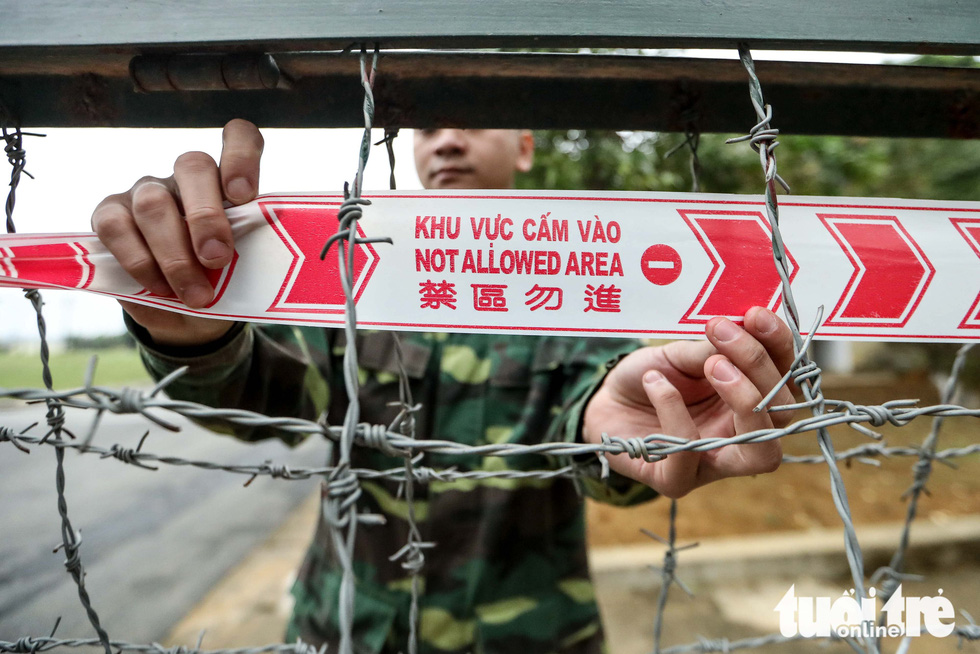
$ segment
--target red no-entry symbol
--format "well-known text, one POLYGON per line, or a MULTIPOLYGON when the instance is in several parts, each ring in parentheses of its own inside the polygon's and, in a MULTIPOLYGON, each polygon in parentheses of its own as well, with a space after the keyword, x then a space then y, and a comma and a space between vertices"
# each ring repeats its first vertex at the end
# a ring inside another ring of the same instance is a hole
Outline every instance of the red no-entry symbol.
POLYGON ((668 285, 677 280, 681 272, 682 264, 679 253, 673 248, 664 244, 657 244, 646 249, 641 257, 641 268, 644 275, 652 284, 663 286, 668 285))

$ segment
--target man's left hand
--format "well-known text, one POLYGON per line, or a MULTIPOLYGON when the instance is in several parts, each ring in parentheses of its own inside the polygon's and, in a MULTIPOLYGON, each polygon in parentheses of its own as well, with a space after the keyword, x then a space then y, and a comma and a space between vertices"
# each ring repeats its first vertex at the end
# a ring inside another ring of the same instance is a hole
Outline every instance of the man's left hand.
MULTIPOLYGON (((788 370, 794 358, 792 335, 788 327, 771 312, 759 306, 747 311, 743 328, 724 318, 714 318, 706 325, 707 342, 677 341, 661 347, 645 347, 627 356, 611 370, 585 410, 583 436, 586 442, 599 443, 601 433, 624 438, 639 438, 658 433, 694 440, 702 438, 726 438, 747 432, 789 424, 792 412, 752 411, 788 370)), ((703 452, 686 451, 668 455, 663 461, 649 462, 623 454, 608 456, 612 470, 646 484, 668 497, 681 497, 696 488, 722 478, 770 472, 778 468, 783 455, 778 439, 767 442, 729 445, 703 452)), ((776 406, 794 403, 792 382, 780 390, 771 404, 776 406)))

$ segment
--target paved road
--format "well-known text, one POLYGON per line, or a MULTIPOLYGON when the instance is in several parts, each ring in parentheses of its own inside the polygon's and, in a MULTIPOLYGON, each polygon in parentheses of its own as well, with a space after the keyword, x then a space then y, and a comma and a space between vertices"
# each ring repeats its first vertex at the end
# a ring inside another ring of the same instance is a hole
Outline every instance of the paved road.
MULTIPOLYGON (((316 481, 291 481, 260 478, 244 489, 245 476, 184 467, 162 466, 156 473, 97 456, 69 452, 66 457, 67 499, 72 525, 82 533, 81 557, 87 573, 86 587, 110 637, 140 644, 164 638, 170 627, 233 565, 277 527, 284 516, 316 487, 316 481)), ((76 588, 63 565, 64 553, 51 551, 61 540, 55 488, 55 461, 53 448, 36 446, 28 456, 8 444, 0 444, 0 640, 13 640, 26 635, 47 635, 59 615, 62 619, 59 637, 92 637, 94 633, 81 608, 76 588)), ((278 441, 250 445, 212 434, 185 421, 182 433, 174 434, 153 426, 143 450, 158 454, 236 464, 260 464, 269 459, 295 467, 321 465, 325 456, 324 442, 310 441, 293 451, 278 441)), ((148 426, 139 416, 106 416, 96 444, 134 447, 148 426)), ((19 429, 43 417, 43 407, 0 408, 0 425, 19 429)), ((91 416, 85 412, 70 413, 68 424, 76 433, 86 433, 91 416)))

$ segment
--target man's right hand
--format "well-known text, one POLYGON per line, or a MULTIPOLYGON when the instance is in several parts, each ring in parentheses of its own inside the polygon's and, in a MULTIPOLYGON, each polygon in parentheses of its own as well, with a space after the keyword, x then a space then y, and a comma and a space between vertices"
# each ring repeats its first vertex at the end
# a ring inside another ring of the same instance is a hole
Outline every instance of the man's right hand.
MULTIPOLYGON (((129 191, 105 198, 94 211, 91 222, 93 230, 126 271, 153 294, 176 296, 190 308, 201 308, 212 302, 214 290, 206 278, 206 269, 220 269, 230 263, 234 250, 232 231, 223 207, 224 200, 235 206, 252 201, 257 195, 260 163, 264 142, 257 126, 247 121, 234 119, 223 128, 220 165, 204 152, 187 152, 174 162, 174 175, 165 179, 143 176, 129 191)), ((198 345, 217 339, 230 329, 232 322, 194 317, 121 301, 127 313, 148 331, 156 343, 163 345, 198 345)))

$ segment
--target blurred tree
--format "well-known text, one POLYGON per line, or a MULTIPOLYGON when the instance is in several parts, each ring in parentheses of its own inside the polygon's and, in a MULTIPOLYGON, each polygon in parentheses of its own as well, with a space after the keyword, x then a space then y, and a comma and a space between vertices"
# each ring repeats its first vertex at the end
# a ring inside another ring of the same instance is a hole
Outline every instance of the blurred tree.
MULTIPOLYGON (((980 200, 980 141, 960 141, 937 139, 898 139, 785 135, 781 137, 777 156, 781 173, 796 194, 894 197, 971 200, 980 200)), ((603 130, 547 130, 536 134, 536 165, 531 172, 518 178, 518 188, 685 191, 692 188, 688 149, 682 146, 685 135, 647 132, 618 132, 603 130)), ((698 152, 701 163, 701 186, 704 191, 722 193, 761 193, 759 158, 746 143, 725 145, 728 135, 707 134, 700 137, 698 152)), ((977 57, 923 56, 911 61, 909 65, 980 67, 977 57)), ((778 127, 778 106, 774 125, 778 127)))
MULTIPOLYGON (((935 199, 980 200, 980 141, 960 141, 933 139, 899 139, 782 135, 776 153, 781 174, 791 186, 793 194, 895 197, 935 199)), ((598 130, 550 130, 536 134, 536 167, 518 179, 518 188, 684 191, 691 190, 690 158, 682 135, 645 132, 618 132, 598 130)), ((702 134, 697 152, 701 163, 701 188, 707 192, 730 193, 762 193, 758 155, 745 143, 725 145, 726 135, 702 134)))

